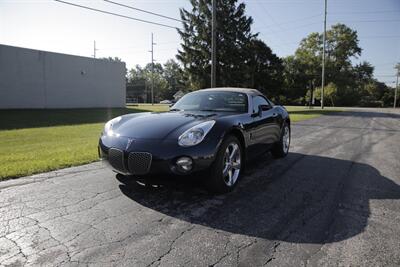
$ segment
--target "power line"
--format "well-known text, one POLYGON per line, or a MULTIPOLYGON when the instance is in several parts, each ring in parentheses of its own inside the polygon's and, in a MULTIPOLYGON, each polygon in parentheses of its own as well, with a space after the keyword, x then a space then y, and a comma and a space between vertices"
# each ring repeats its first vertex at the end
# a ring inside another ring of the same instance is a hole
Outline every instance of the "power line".
MULTIPOLYGON (((294 27, 286 28, 285 28, 280 32, 285 31, 289 31, 297 29, 306 27, 314 25, 319 25, 322 23, 320 22, 312 22, 314 23, 310 23, 294 27)), ((270 27, 272 26, 269 26, 265 27, 258 27, 257 29, 271 28, 270 27)))
MULTIPOLYGON (((129 50, 133 52, 137 52, 142 51, 142 46, 137 45, 135 46, 127 46, 109 47, 104 47, 100 50, 118 50, 125 51, 129 50)), ((167 47, 157 51, 162 51, 171 50, 179 46, 180 42, 162 42, 156 44, 160 46, 167 47), (173 47, 169 47, 173 45, 175 46, 173 47)))
POLYGON ((116 16, 120 17, 137 21, 141 22, 169 28, 175 29, 179 29, 179 28, 164 24, 136 18, 119 14, 103 10, 97 9, 90 7, 76 4, 60 0, 54 0, 54 1, 69 5, 98 12, 102 13, 116 16))
MULTIPOLYGON (((321 14, 316 14, 318 15, 307 16, 309 17, 304 17, 292 20, 286 21, 278 24, 280 25, 284 25, 293 23, 301 21, 303 21, 313 18, 320 17, 323 15, 321 14)), ((266 26, 262 28, 271 28, 275 26, 276 25, 266 25, 266 26)), ((318 23, 319 25, 319 22, 318 23)))
POLYGON ((338 15, 343 14, 374 14, 391 13, 396 13, 400 12, 400 10, 382 10, 378 11, 353 11, 335 12, 331 12, 330 14, 338 15))
POLYGON ((277 21, 273 18, 269 12, 264 6, 262 3, 258 2, 257 3, 263 10, 266 15, 270 18, 273 23, 274 24, 278 27, 282 29, 279 23, 277 23, 277 21))
POLYGON ((306 17, 296 19, 287 21, 280 24, 281 25, 289 24, 301 21, 307 20, 313 18, 320 17, 324 14, 317 14, 315 15, 314 15, 306 17))
POLYGON ((382 63, 374 64, 374 66, 380 66, 393 65, 393 66, 398 62, 385 62, 387 63, 382 63))
POLYGON ((367 39, 382 38, 390 38, 388 39, 392 38, 397 39, 395 38, 400 38, 400 35, 372 35, 368 36, 359 36, 360 38, 367 39))
POLYGON ((182 20, 176 19, 171 17, 156 13, 142 9, 130 6, 123 4, 108 0, 103 0, 106 2, 116 5, 128 8, 134 10, 142 12, 156 16, 172 20, 179 22, 183 22, 182 20))
POLYGON ((379 75, 375 74, 374 75, 374 76, 379 77, 396 77, 396 75, 392 75, 386 74, 388 75, 380 74, 382 75, 377 74, 379 75))
MULTIPOLYGON (((146 49, 139 50, 121 49, 111 49, 113 50, 107 49, 100 49, 103 51, 107 51, 108 54, 123 55, 141 54, 142 54, 147 51, 146 50, 146 49)), ((159 49, 156 51, 175 51, 179 48, 175 47, 177 48, 159 49)))
POLYGON ((400 22, 400 19, 389 19, 385 20, 385 19, 382 20, 376 19, 372 20, 342 20, 347 23, 348 22, 368 22, 366 23, 373 22, 400 22))
MULTIPOLYGON (((264 17, 262 17, 262 20, 260 20, 266 27, 264 28, 271 28, 271 30, 273 34, 274 38, 276 38, 280 44, 281 45, 288 41, 283 39, 276 31, 273 27, 273 25, 267 25, 264 20, 264 17)), ((263 10, 265 14, 270 17, 270 19, 273 23, 274 24, 282 29, 282 28, 269 13, 267 9, 261 4, 263 3, 258 2, 257 3, 263 10)), ((281 32, 280 30, 279 32, 281 32)))

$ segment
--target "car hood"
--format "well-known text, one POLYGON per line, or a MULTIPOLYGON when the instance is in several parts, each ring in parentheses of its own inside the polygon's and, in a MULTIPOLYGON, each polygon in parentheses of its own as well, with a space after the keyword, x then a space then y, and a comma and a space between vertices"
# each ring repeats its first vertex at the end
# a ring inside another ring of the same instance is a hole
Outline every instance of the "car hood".
POLYGON ((137 114, 130 114, 122 116, 122 118, 120 122, 113 126, 113 132, 120 136, 141 139, 157 139, 176 138, 176 135, 199 123, 222 116, 221 114, 202 112, 182 112, 145 113, 137 114))

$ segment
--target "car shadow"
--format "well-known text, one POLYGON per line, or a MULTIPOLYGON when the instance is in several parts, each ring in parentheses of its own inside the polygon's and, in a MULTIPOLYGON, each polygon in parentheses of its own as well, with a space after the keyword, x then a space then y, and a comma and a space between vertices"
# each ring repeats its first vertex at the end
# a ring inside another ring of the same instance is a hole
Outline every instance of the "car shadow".
POLYGON ((273 161, 269 155, 262 156, 257 163, 250 164, 242 180, 233 192, 217 196, 210 195, 201 185, 201 176, 196 179, 177 177, 156 177, 146 188, 131 177, 117 176, 122 193, 134 201, 146 207, 169 216, 222 231, 272 240, 279 240, 298 243, 316 243, 321 244, 344 240, 363 232, 367 225, 370 214, 370 201, 400 199, 400 186, 388 178, 382 176, 378 170, 367 164, 332 158, 295 153, 291 153, 284 159, 273 161))

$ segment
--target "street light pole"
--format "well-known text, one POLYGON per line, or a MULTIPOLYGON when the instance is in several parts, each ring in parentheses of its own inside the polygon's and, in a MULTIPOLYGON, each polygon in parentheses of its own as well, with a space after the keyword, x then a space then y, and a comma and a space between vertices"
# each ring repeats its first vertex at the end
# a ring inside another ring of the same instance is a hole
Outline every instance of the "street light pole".
POLYGON ((400 71, 400 69, 398 69, 397 72, 396 85, 394 99, 394 104, 393 108, 396 108, 397 96, 398 87, 398 83, 400 71))
POLYGON ((96 58, 96 52, 98 49, 96 47, 96 42, 94 39, 94 44, 93 57, 96 58))
POLYGON ((325 76, 325 59, 326 41, 326 26, 327 8, 327 0, 325 0, 325 4, 324 19, 324 27, 323 40, 323 44, 322 63, 322 76, 321 95, 321 107, 323 110, 324 106, 324 94, 325 76))
POLYGON ((212 0, 212 35, 211 46, 212 50, 211 55, 211 88, 217 87, 216 86, 216 26, 217 28, 216 21, 216 8, 217 4, 216 3, 217 0, 212 0))
POLYGON ((151 55, 151 102, 153 106, 154 104, 154 47, 155 43, 153 41, 153 33, 151 33, 151 51, 150 49, 151 55))

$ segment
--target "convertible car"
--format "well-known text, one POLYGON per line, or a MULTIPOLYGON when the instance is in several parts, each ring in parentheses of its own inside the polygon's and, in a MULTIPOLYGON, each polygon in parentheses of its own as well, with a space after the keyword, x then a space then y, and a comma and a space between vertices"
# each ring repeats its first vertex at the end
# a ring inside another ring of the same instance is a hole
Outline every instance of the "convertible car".
POLYGON ((123 115, 107 122, 99 140, 99 155, 114 171, 123 175, 143 177, 165 173, 188 176, 196 172, 205 171, 204 180, 209 189, 216 193, 223 193, 232 190, 236 185, 245 166, 245 162, 252 159, 269 150, 275 158, 284 157, 288 154, 290 142, 290 119, 288 113, 284 107, 274 104, 258 91, 253 89, 225 88, 215 88, 196 91, 187 94, 171 107, 169 112, 157 113, 139 113, 123 115))

